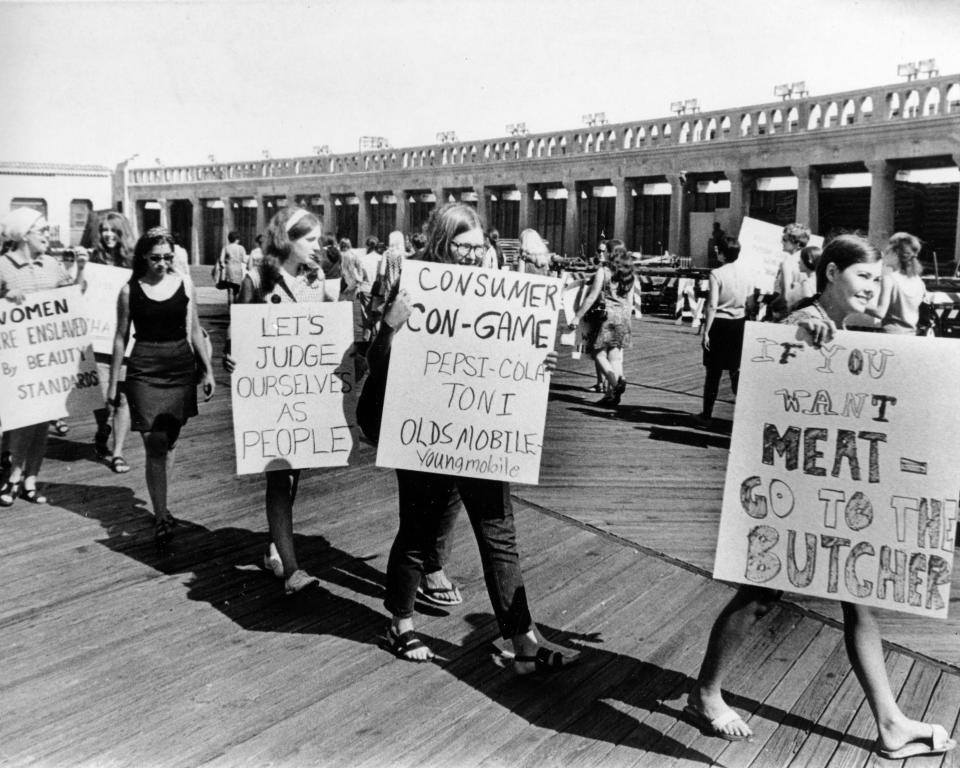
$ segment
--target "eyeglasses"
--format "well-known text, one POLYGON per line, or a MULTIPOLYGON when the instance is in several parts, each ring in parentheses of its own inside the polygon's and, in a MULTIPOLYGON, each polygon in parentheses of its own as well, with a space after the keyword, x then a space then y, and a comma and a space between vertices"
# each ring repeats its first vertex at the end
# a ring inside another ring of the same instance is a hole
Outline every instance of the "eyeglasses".
POLYGON ((481 259, 486 250, 487 246, 483 244, 479 245, 473 245, 466 243, 459 243, 451 242, 450 249, 461 259, 472 257, 474 259, 481 259))
POLYGON ((148 260, 152 263, 159 263, 161 260, 168 263, 172 263, 174 259, 174 254, 165 254, 163 255, 150 255, 148 260))

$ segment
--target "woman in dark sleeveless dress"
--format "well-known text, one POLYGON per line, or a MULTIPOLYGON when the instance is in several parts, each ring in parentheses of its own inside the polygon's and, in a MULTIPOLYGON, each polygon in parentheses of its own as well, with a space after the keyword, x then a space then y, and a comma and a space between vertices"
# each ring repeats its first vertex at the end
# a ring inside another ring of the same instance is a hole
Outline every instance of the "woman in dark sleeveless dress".
POLYGON ((167 508, 167 486, 181 428, 197 411, 195 355, 192 340, 198 340, 196 347, 204 368, 203 384, 206 400, 213 395, 215 383, 207 345, 201 342, 202 334, 196 310, 194 287, 188 277, 173 271, 174 250, 172 237, 164 228, 153 228, 141 237, 134 248, 133 275, 119 295, 117 324, 108 396, 111 403, 116 403, 119 376, 130 327, 133 322, 135 343, 127 366, 126 389, 130 409, 132 430, 142 433, 146 456, 146 481, 156 520, 155 531, 157 542, 162 544, 169 540, 177 523, 167 508))

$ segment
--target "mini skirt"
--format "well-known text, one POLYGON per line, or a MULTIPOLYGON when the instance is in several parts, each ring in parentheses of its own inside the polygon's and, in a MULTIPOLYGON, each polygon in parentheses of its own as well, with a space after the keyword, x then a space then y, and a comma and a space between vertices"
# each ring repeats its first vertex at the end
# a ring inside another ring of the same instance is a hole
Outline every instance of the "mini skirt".
POLYGON ((131 428, 137 432, 163 431, 174 425, 183 426, 191 416, 197 416, 196 371, 194 353, 186 338, 174 341, 156 342, 136 341, 127 366, 125 386, 131 414, 131 428))

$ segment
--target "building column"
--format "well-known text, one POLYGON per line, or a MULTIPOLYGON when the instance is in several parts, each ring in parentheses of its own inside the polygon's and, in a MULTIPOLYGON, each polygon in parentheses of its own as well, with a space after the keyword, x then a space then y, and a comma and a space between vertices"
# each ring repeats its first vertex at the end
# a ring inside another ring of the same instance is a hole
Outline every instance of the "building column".
POLYGON ((202 201, 195 195, 189 198, 192 207, 191 222, 190 251, 191 264, 198 265, 202 263, 201 259, 200 246, 202 239, 200 229, 202 225, 203 215, 202 201))
POLYGON ((396 198, 395 219, 395 228, 406 235, 411 234, 410 229, 409 212, 407 199, 402 190, 392 192, 396 198))
POLYGON ((688 225, 689 211, 689 201, 687 191, 687 180, 685 174, 667 174, 667 179, 671 186, 671 201, 668 240, 668 249, 672 255, 689 256, 689 229, 688 225))
POLYGON ((359 201, 358 216, 358 224, 357 228, 359 241, 364 242, 367 237, 371 235, 369 223, 369 213, 368 202, 364 192, 355 194, 359 201))
POLYGON ((529 184, 521 184, 517 185, 520 195, 518 219, 518 232, 522 232, 531 226, 530 222, 535 220, 535 216, 532 212, 531 208, 532 202, 532 192, 529 184))
POLYGON ((577 212, 578 208, 577 189, 576 182, 564 182, 564 188, 567 192, 567 199, 565 200, 564 251, 567 257, 575 257, 580 255, 580 244, 579 225, 577 212))
MULTIPOLYGON (((958 210, 955 225, 954 252, 952 257, 954 261, 960 260, 960 201, 958 201, 958 210)), ((960 154, 958 154, 953 156, 953 160, 956 165, 960 166, 960 154)))
POLYGON ((750 196, 750 190, 753 180, 753 176, 738 169, 731 169, 724 172, 731 184, 730 201, 729 208, 730 212, 728 234, 733 237, 737 237, 744 217, 749 212, 750 196))
POLYGON ((478 198, 477 203, 477 211, 489 231, 490 228, 490 222, 488 216, 488 207, 485 187, 482 185, 472 187, 478 198))
POLYGON ((169 231, 170 229, 170 202, 165 198, 158 198, 157 202, 160 207, 160 226, 169 231))
POLYGON ((336 238, 337 234, 337 210, 335 204, 335 196, 329 193, 322 194, 324 201, 324 231, 328 234, 336 238))
POLYGON ((799 223, 806 224, 813 233, 819 233, 819 206, 820 174, 818 170, 810 166, 792 167, 791 170, 798 180, 796 211, 794 220, 799 223))
POLYGON ((872 177, 869 213, 868 235, 871 242, 876 246, 882 248, 886 243, 893 232, 894 220, 894 195, 896 168, 886 160, 878 160, 865 163, 872 177))
POLYGON ((264 199, 262 195, 257 195, 255 199, 257 204, 256 211, 256 216, 255 227, 257 234, 261 234, 265 232, 267 224, 264 199))
POLYGON ((630 193, 629 186, 623 178, 618 178, 613 181, 613 185, 616 189, 615 206, 614 227, 613 238, 620 239, 626 244, 628 241, 628 216, 629 212, 628 207, 632 201, 630 193))
POLYGON ((220 197, 224 207, 223 226, 223 243, 228 244, 228 233, 235 229, 235 220, 232 205, 232 200, 228 197, 220 197))

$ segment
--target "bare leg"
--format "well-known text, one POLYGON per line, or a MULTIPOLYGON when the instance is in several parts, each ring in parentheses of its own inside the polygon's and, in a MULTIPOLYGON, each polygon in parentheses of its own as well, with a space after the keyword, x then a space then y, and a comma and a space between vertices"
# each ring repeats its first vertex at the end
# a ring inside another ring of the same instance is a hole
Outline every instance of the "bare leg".
MULTIPOLYGON (((724 714, 729 708, 723 699, 721 688, 726 675, 738 656, 749 631, 770 609, 778 598, 776 593, 759 587, 741 586, 734 597, 721 612, 713 626, 697 683, 688 698, 688 704, 704 715, 707 720, 712 720, 724 714)), ((749 736, 753 733, 742 720, 735 720, 722 729, 724 733, 736 736, 749 736)))
POLYGON ((167 507, 167 492, 169 452, 168 439, 165 431, 143 432, 142 437, 146 456, 145 467, 145 478, 155 517, 160 518, 166 518, 169 514, 167 507))
POLYGON ((292 513, 294 498, 293 486, 294 472, 280 470, 266 473, 267 484, 265 506, 271 540, 275 545, 283 565, 285 579, 294 573, 298 568, 293 539, 292 513))
POLYGON ((601 350, 596 353, 595 360, 597 366, 601 371, 606 379, 611 390, 616 386, 618 379, 617 373, 614 370, 608 358, 607 350, 601 350))
POLYGON ((112 456, 123 456, 123 452, 126 438, 129 435, 131 422, 129 408, 125 395, 121 393, 120 398, 119 406, 115 409, 113 419, 113 431, 114 443, 112 456))
POLYGON ((607 353, 611 368, 616 376, 616 384, 623 376, 623 350, 620 348, 612 348, 607 353))

